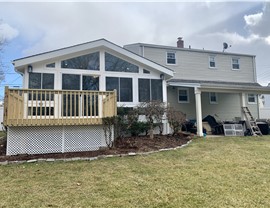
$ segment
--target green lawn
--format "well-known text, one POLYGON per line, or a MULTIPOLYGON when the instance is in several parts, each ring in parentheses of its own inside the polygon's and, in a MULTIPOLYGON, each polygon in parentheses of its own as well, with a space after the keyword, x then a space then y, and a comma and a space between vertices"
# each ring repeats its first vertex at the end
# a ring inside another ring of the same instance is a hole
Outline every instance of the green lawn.
POLYGON ((246 137, 242 138, 223 138, 195 139, 189 146, 182 149, 158 153, 147 156, 142 156, 104 159, 88 162, 64 162, 28 164, 0 166, 0 207, 115 207, 119 208, 138 207, 182 207, 270 207, 270 137, 246 137))

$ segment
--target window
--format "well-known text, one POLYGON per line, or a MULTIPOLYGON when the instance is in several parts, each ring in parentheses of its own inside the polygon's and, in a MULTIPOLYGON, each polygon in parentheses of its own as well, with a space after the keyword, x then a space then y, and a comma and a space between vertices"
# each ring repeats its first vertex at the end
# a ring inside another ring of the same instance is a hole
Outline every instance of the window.
POLYGON ((138 73, 139 71, 139 67, 124 60, 114 56, 108 53, 105 53, 105 71, 125 72, 138 73))
POLYGON ((255 94, 248 94, 248 104, 256 104, 256 98, 255 94))
POLYGON ((240 67, 239 58, 232 58, 232 68, 233 70, 237 70, 241 68, 240 67))
POLYGON ((63 74, 62 77, 62 89, 65 90, 80 90, 80 75, 70 74, 63 74))
POLYGON ((157 100, 162 101, 163 99, 162 82, 162 80, 158 79, 139 79, 139 102, 146 102, 152 100, 157 100))
POLYGON ((93 53, 77 57, 61 61, 61 68, 75 69, 92 70, 99 70, 99 52, 94 52, 96 53, 93 53))
POLYGON ((99 77, 89 76, 83 76, 82 82, 83 81, 82 85, 82 89, 85 90, 94 90, 98 91, 99 89, 99 77))
POLYGON ((209 56, 209 68, 216 68, 215 56, 209 56))
POLYGON ((49 63, 51 64, 47 64, 46 67, 49 68, 55 68, 55 63, 49 63))
POLYGON ((179 90, 178 88, 178 102, 181 103, 189 103, 189 90, 184 88, 180 88, 179 90))
POLYGON ((143 73, 146 74, 150 74, 150 71, 149 71, 145 69, 143 69, 143 73))
POLYGON ((167 52, 167 64, 176 64, 176 59, 175 52, 167 52))
POLYGON ((106 77, 106 90, 109 91, 116 89, 117 91, 117 101, 122 102, 133 102, 133 91, 132 82, 132 78, 128 78, 110 77, 106 77))
MULTIPOLYGON (((28 88, 31 89, 54 89, 54 74, 42 73, 29 73, 29 83, 28 88)), ((37 93, 33 93, 33 101, 37 99, 40 100, 41 93, 38 94, 38 97, 36 97, 37 93)), ((42 93, 42 100, 45 100, 45 95, 46 94, 42 93)), ((29 95, 29 100, 32 100, 32 95, 30 92, 29 95)), ((49 100, 49 95, 48 93, 46 96, 46 100, 49 100)), ((53 100, 53 94, 51 94, 51 98, 50 99, 53 100)))
POLYGON ((210 92, 209 95, 210 104, 217 104, 218 102, 217 95, 218 94, 214 92, 210 92))

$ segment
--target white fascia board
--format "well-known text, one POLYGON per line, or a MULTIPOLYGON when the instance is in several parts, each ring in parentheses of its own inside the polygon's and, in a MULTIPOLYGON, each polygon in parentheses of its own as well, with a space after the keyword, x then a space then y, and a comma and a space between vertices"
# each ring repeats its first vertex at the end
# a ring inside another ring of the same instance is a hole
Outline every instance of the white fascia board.
POLYGON ((86 50, 93 48, 100 47, 103 40, 97 40, 99 41, 95 41, 87 43, 69 47, 60 49, 53 51, 43 53, 35 55, 20 59, 14 60, 13 63, 15 68, 19 68, 27 65, 30 64, 46 60, 55 58, 69 54, 70 54, 86 50))
POLYGON ((180 87, 194 87, 192 88, 196 87, 200 88, 202 86, 200 84, 196 83, 187 83, 175 82, 171 82, 173 83, 168 83, 169 86, 180 87))
POLYGON ((270 94, 270 88, 268 87, 249 87, 231 86, 201 86, 201 91, 206 92, 215 92, 232 93, 243 93, 241 92, 248 93, 267 94, 270 94))

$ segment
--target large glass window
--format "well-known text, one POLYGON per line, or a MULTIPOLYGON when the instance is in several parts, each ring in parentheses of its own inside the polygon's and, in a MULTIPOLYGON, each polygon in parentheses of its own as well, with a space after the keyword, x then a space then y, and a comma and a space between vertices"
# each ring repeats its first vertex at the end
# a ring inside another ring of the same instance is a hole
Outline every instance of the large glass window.
POLYGON ((146 102, 152 100, 157 100, 162 101, 163 99, 162 82, 162 80, 158 79, 139 79, 139 102, 146 102))
MULTIPOLYGON (((83 112, 84 116, 98 116, 98 95, 84 95, 83 98, 83 112)), ((99 89, 99 77, 89 76, 83 76, 83 80, 82 87, 83 90, 91 90, 98 91, 99 89)))
MULTIPOLYGON (((54 89, 54 74, 42 73, 29 73, 29 83, 28 88, 31 89, 54 89)), ((42 97, 42 100, 45 100, 45 92, 33 92, 33 100, 40 100, 42 97)), ((53 94, 52 92, 51 94, 51 98, 49 99, 49 93, 46 93, 46 100, 52 100, 54 99, 53 94)), ((32 100, 32 94, 30 91, 29 96, 29 100, 32 100)))
POLYGON ((132 78, 126 78, 110 77, 106 77, 106 90, 110 91, 116 89, 117 91, 117 101, 124 102, 131 102, 133 101, 133 97, 132 78))
POLYGON ((93 53, 77 57, 76 57, 69 59, 61 61, 61 68, 75 69, 92 70, 99 70, 99 52, 94 52, 96 53, 93 53))
POLYGON ((80 75, 70 74, 63 74, 62 77, 62 89, 65 90, 80 90, 80 75))
POLYGON ((139 102, 145 102, 150 101, 151 97, 150 99, 150 79, 139 79, 139 102))
POLYGON ((98 92, 99 88, 99 77, 89 76, 83 76, 83 80, 82 87, 83 90, 97 90, 98 92))
MULTIPOLYGON (((79 100, 79 96, 77 95, 72 95, 68 93, 67 95, 65 94, 63 94, 62 99, 62 107, 63 105, 62 112, 63 116, 79 116, 79 104, 80 106, 79 100)), ((68 74, 63 74, 62 77, 62 89, 65 90, 80 90, 80 75, 68 74)))
POLYGON ((139 71, 139 67, 124 60, 112 55, 108 53, 105 53, 105 71, 110 71, 123 72, 127 72, 138 73, 139 71))

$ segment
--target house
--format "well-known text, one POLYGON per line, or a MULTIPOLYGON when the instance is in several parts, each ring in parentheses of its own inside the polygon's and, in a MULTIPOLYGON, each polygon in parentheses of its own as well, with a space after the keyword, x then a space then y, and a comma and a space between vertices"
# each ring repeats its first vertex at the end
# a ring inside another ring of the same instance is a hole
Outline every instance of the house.
MULTIPOLYGON (((102 126, 102 118, 116 115, 116 106, 136 107, 140 102, 159 100, 186 114, 188 119, 195 119, 197 123, 197 132, 198 136, 203 136, 202 119, 208 115, 212 115, 223 121, 243 119, 241 107, 248 106, 255 118, 259 118, 258 101, 258 94, 270 94, 270 88, 261 86, 257 83, 256 72, 255 55, 250 55, 185 48, 183 40, 179 39, 176 47, 139 43, 131 44, 121 47, 104 39, 90 42, 18 59, 13 61, 15 70, 23 76, 23 89, 5 89, 4 124, 8 128, 7 139, 7 155, 26 154, 32 154, 94 150, 106 145, 106 140, 102 126)), ((168 133, 170 130, 166 121, 164 121, 164 133, 168 133)))
POLYGON ((174 75, 172 79, 168 80, 167 85, 168 104, 173 107, 180 110, 185 113, 189 119, 195 119, 197 122, 198 135, 203 136, 202 119, 208 115, 215 116, 218 120, 225 121, 232 121, 244 118, 241 107, 247 106, 255 118, 260 118, 258 98, 259 94, 269 94, 270 88, 261 86, 257 81, 256 70, 255 55, 242 54, 194 49, 188 48, 184 48, 184 42, 182 38, 179 38, 175 47, 141 43, 130 44, 123 47, 137 54, 155 62, 174 71, 174 75))
POLYGON ((7 128, 7 155, 26 154, 33 154, 95 150, 102 146, 107 146, 102 126, 102 118, 115 115, 117 106, 135 107, 141 100, 160 100, 167 103, 167 80, 173 77, 172 70, 131 52, 104 39, 94 41, 14 60, 13 63, 16 71, 23 76, 23 89, 5 89, 5 113, 4 124, 7 128))

